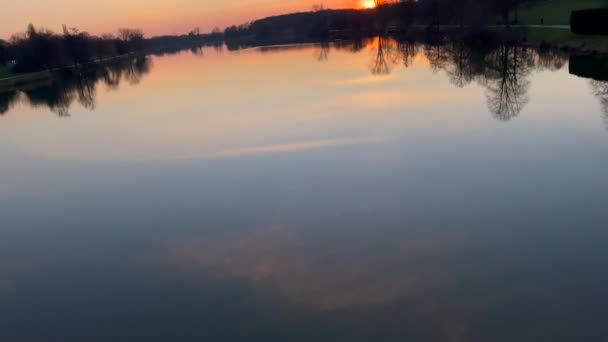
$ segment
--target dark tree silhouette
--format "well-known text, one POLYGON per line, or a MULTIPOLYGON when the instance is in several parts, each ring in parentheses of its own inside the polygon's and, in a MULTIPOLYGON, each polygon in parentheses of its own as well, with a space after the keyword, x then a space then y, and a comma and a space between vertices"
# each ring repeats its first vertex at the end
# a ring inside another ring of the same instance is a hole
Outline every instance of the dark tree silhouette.
POLYGON ((18 94, 16 91, 12 90, 10 91, 0 92, 0 115, 3 115, 11 109, 13 105, 18 99, 18 94))
POLYGON ((536 59, 536 63, 537 69, 542 70, 547 70, 554 71, 561 70, 565 66, 568 61, 568 54, 558 50, 552 49, 540 49, 537 53, 536 59))
POLYGON ((599 100, 603 115, 602 116, 605 127, 608 131, 608 82, 595 80, 590 80, 590 84, 592 88, 593 93, 599 100))
POLYGON ((333 43, 333 47, 338 50, 344 50, 352 53, 356 53, 361 51, 371 44, 374 40, 369 38, 363 38, 359 37, 348 41, 339 41, 333 43))
POLYGON ((424 53, 430 64, 431 68, 433 72, 437 72, 443 69, 448 65, 450 61, 450 57, 446 48, 443 42, 439 43, 432 42, 434 43, 427 44, 424 49, 424 53))
POLYGON ((390 74, 390 67, 387 59, 388 57, 388 52, 389 46, 388 48, 389 41, 388 43, 388 38, 382 37, 378 37, 378 44, 377 51, 370 65, 370 70, 372 74, 377 75, 385 75, 390 74))
POLYGON ((0 66, 3 66, 7 64, 8 60, 7 51, 8 47, 8 43, 5 41, 1 39, 0 40, 0 66))
POLYGON ((404 40, 397 43, 397 48, 402 60, 402 62, 405 68, 410 67, 413 63, 414 58, 415 58, 419 51, 418 46, 415 41, 404 40))
POLYGON ((140 54, 144 52, 144 43, 143 34, 140 30, 128 29, 120 29, 119 38, 107 34, 100 37, 92 36, 85 32, 80 32, 74 28, 69 29, 64 26, 63 34, 59 35, 43 28, 36 28, 30 24, 25 32, 13 35, 5 49, 5 58, 17 61, 12 71, 16 73, 25 72, 32 72, 65 68, 78 67, 122 54, 131 53, 136 53, 140 54))
POLYGON ((529 49, 508 45, 503 45, 489 54, 486 61, 488 66, 486 72, 483 83, 486 87, 487 91, 488 106, 491 112, 501 121, 507 121, 518 115, 529 100, 527 94, 530 82, 527 78, 534 64, 534 56, 529 49))
POLYGON ((461 41, 446 45, 446 53, 448 57, 448 63, 444 68, 452 84, 459 88, 463 87, 470 83, 476 77, 476 71, 474 67, 476 64, 473 63, 475 53, 473 49, 467 48, 461 41))
POLYGON ((118 38, 123 44, 124 49, 122 53, 132 52, 137 53, 142 53, 144 49, 144 35, 142 31, 138 29, 120 28, 118 31, 118 38))
POLYGON ((328 42, 324 42, 322 43, 314 45, 318 48, 315 52, 315 56, 318 61, 327 61, 329 57, 330 50, 330 46, 328 42))
POLYGON ((116 89, 122 80, 134 84, 140 81, 144 74, 150 71, 150 60, 142 57, 117 59, 102 65, 92 66, 88 68, 68 69, 59 72, 52 82, 36 87, 29 85, 24 89, 19 91, 0 92, 0 114, 6 113, 17 100, 21 97, 33 107, 45 107, 62 117, 69 116, 69 109, 75 102, 80 104, 84 109, 93 110, 96 106, 96 90, 100 81, 110 89, 116 89))

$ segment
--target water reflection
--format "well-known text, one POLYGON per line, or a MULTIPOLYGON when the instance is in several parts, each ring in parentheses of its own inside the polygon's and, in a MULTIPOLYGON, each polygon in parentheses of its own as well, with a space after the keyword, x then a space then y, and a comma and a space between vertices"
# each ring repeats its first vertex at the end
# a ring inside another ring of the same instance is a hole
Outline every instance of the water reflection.
POLYGON ((406 69, 412 65, 415 58, 419 52, 419 47, 414 41, 406 40, 398 41, 397 49, 399 50, 399 54, 401 57, 402 64, 406 69))
POLYGON ((533 70, 546 70, 555 71, 561 69, 568 57, 555 51, 547 52, 540 52, 526 47, 508 44, 501 45, 487 49, 481 49, 468 46, 461 41, 433 41, 420 43, 410 40, 403 40, 399 41, 391 38, 379 37, 377 44, 376 53, 370 64, 370 72, 375 75, 386 75, 390 73, 397 60, 402 60, 405 68, 409 67, 416 56, 421 45, 425 57, 428 61, 433 72, 444 71, 453 85, 459 88, 464 87, 474 81, 486 89, 487 102, 489 111, 499 120, 508 121, 520 114, 529 100, 528 93, 530 83, 529 78, 533 70))
POLYGON ((586 87, 590 81, 600 98, 608 98, 604 80, 583 81, 564 73, 536 73, 563 69, 569 57, 558 51, 539 51, 509 44, 478 50, 460 42, 386 38, 264 48, 222 54, 206 48, 204 60, 187 52, 172 56, 153 58, 154 70, 138 87, 107 95, 105 89, 140 81, 145 73, 96 71, 1 94, 3 108, 22 114, 3 119, 0 206, 0 341, 46 341, 50 335, 62 341, 172 341, 244 341, 601 341, 606 332, 606 228, 606 134, 596 126, 597 104, 586 87), (40 106, 58 108, 71 100, 73 120, 31 117, 22 105, 36 98, 40 106), (499 125, 487 111, 489 104, 506 119, 521 111, 514 125, 499 125), (78 115, 80 107, 96 108, 96 115, 78 115), (367 68, 379 64, 380 77, 367 68), (588 110, 593 116, 590 120, 579 113, 588 110))
POLYGON ((604 82, 595 80, 591 80, 590 83, 594 95, 599 99, 601 107, 603 114, 603 120, 606 128, 608 131, 608 82, 604 82))
POLYGON ((506 121, 511 119, 519 114, 529 100, 528 93, 530 82, 528 78, 532 69, 534 59, 530 49, 520 47, 504 45, 488 54, 486 61, 487 61, 486 73, 483 76, 483 81, 487 91, 488 105, 489 109, 499 120, 506 121))
POLYGON ((88 68, 69 69, 61 71, 50 80, 35 84, 31 84, 23 88, 15 89, 0 93, 0 114, 5 114, 17 101, 23 101, 34 107, 45 107, 60 116, 68 116, 70 107, 76 102, 86 109, 94 110, 96 106, 96 90, 99 83, 103 83, 109 90, 117 90, 121 82, 127 82, 132 85, 138 84, 141 80, 151 69, 151 63, 149 58, 124 58, 99 66, 88 68))
POLYGON ((395 56, 394 55, 395 50, 394 45, 394 40, 383 37, 379 37, 377 47, 377 51, 375 56, 370 63, 369 68, 372 74, 377 75, 386 75, 390 73, 390 67, 388 61, 389 55, 395 56))
POLYGON ((316 46, 315 56, 318 61, 327 61, 329 57, 330 47, 329 43, 325 42, 317 45, 316 46))
POLYGON ((267 284, 292 304, 307 311, 370 310, 413 297, 428 289, 449 282, 449 271, 445 267, 445 257, 469 244, 462 237, 445 235, 441 238, 427 236, 419 232, 397 239, 381 234, 372 234, 366 229, 355 227, 340 232, 330 231, 305 232, 285 225, 252 228, 248 233, 229 234, 214 238, 191 238, 181 241, 175 241, 160 254, 143 259, 142 263, 145 267, 178 269, 187 274, 204 274, 223 279, 244 279, 267 284), (318 240, 322 236, 332 243, 324 243, 318 240), (381 249, 382 253, 371 252, 381 249), (419 260, 429 260, 421 264, 419 260), (430 260, 442 260, 442 263, 430 260))
POLYGON ((603 113, 603 118, 607 131, 608 129, 608 56, 584 55, 574 55, 570 57, 569 66, 569 70, 570 74, 588 79, 594 95, 599 99, 601 108, 603 113))
MULTIPOLYGON (((463 88, 474 83, 484 88, 488 111, 499 121, 509 121, 516 117, 524 110, 530 99, 528 94, 531 84, 530 78, 533 72, 559 71, 568 63, 571 74, 592 79, 590 83, 594 93, 599 99, 604 113, 608 118, 608 99, 605 82, 608 82, 608 58, 600 56, 571 56, 560 50, 539 50, 511 44, 506 44, 481 48, 468 45, 462 40, 439 38, 431 39, 379 37, 343 41, 258 47, 258 51, 265 54, 296 50, 312 49, 313 58, 321 62, 330 61, 332 49, 357 54, 367 49, 373 50, 367 67, 372 75, 385 76, 395 72, 400 66, 406 69, 411 67, 417 58, 423 57, 435 73, 444 72, 453 86, 463 88)), ((117 89, 122 80, 135 85, 150 71, 150 58, 125 59, 95 68, 64 71, 52 81, 29 85, 25 88, 0 90, 0 115, 7 113, 17 102, 23 101, 35 107, 45 107, 60 116, 68 116, 71 105, 76 102, 87 109, 92 110, 96 107, 96 87, 100 81, 110 89, 117 89)), ((205 55, 202 48, 193 48, 190 53, 201 56, 205 55)), ((223 45, 218 44, 213 47, 216 54, 223 52, 223 45)))

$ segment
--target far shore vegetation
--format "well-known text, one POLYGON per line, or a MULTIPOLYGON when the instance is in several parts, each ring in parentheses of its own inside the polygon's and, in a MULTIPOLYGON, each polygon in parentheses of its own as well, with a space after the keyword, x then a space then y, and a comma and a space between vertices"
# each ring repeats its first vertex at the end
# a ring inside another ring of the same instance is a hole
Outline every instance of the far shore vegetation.
POLYGON ((207 45, 226 45, 230 50, 251 46, 291 43, 347 40, 382 35, 395 35, 405 37, 414 37, 426 36, 432 39, 438 35, 449 35, 452 40, 456 38, 475 47, 507 42, 522 45, 593 53, 608 52, 608 36, 575 35, 569 28, 571 12, 583 9, 608 7, 608 0, 375 0, 376 8, 368 9, 331 10, 317 4, 310 11, 269 17, 237 26, 228 27, 223 31, 216 29, 209 33, 202 33, 196 28, 187 34, 146 38, 141 30, 124 28, 120 29, 114 34, 92 35, 74 28, 63 27, 63 32, 59 33, 30 24, 25 32, 15 34, 6 41, 0 39, 0 82, 12 76, 84 66, 123 56, 170 53, 186 49, 195 50, 207 45))

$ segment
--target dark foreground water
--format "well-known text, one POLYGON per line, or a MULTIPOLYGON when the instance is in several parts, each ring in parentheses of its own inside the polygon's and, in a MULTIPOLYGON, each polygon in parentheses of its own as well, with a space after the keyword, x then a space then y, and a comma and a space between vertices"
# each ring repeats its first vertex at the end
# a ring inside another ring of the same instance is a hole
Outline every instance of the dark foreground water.
POLYGON ((608 89, 602 60, 508 47, 477 53, 455 45, 424 46, 383 39, 353 44, 276 47, 229 52, 211 49, 132 61, 0 95, 0 325, 0 342, 264 341, 607 341, 608 335, 608 136, 603 119, 608 108, 608 89))

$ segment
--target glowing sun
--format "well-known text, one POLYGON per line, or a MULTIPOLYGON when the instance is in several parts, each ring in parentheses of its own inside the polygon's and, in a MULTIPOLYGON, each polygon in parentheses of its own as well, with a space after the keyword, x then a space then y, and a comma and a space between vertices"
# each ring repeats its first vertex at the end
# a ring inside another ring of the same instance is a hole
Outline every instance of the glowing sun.
POLYGON ((374 0, 362 0, 360 3, 361 8, 367 9, 371 9, 376 7, 376 4, 374 0))

